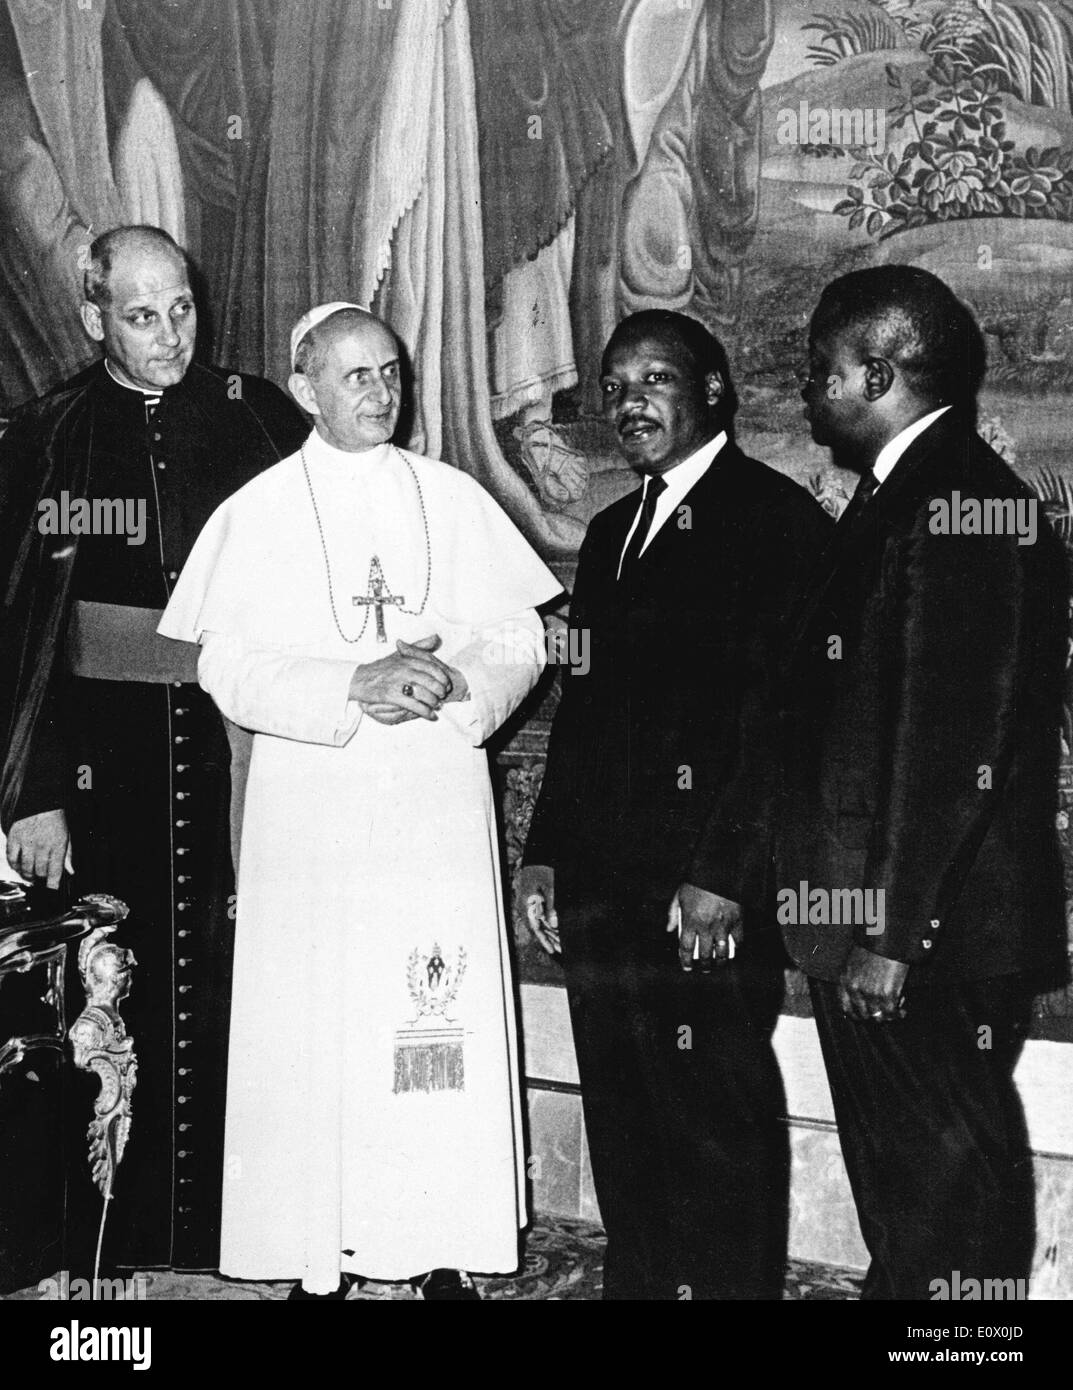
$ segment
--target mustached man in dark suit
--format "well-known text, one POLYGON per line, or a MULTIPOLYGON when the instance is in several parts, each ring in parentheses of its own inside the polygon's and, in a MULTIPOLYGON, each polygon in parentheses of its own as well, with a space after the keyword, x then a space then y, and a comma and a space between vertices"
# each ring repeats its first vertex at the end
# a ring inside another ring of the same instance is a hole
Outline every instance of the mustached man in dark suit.
POLYGON ((778 912, 789 950, 808 975, 846 1163, 871 1261, 863 1298, 928 1299, 938 1279, 1027 1279, 1033 1250, 1033 1180, 1024 1122, 1011 1074, 1025 1033, 1033 988, 1054 983, 1064 961, 1063 885, 1055 828, 1062 676, 1068 636, 1064 553, 1030 491, 974 430, 975 396, 985 369, 981 337, 969 312, 936 276, 896 265, 855 272, 827 286, 810 325, 810 377, 802 393, 813 438, 862 479, 796 618, 786 686, 793 702, 777 849, 778 912))
POLYGON ((776 929, 753 933, 749 906, 762 896, 763 863, 747 863, 764 795, 763 778, 742 779, 756 743, 773 745, 769 699, 783 617, 823 546, 831 522, 802 488, 742 453, 733 440, 735 397, 722 347, 702 325, 678 313, 646 310, 621 322, 607 344, 601 369, 605 413, 644 486, 594 517, 580 551, 570 626, 587 631, 592 654, 586 675, 566 673, 519 887, 522 899, 557 911, 595 1185, 608 1240, 603 1289, 605 1299, 778 1299, 782 1290, 787 1202, 787 1159, 781 1086, 770 1040, 781 999, 781 946, 776 929), (721 829, 702 866, 694 864, 694 845, 708 820, 721 829))

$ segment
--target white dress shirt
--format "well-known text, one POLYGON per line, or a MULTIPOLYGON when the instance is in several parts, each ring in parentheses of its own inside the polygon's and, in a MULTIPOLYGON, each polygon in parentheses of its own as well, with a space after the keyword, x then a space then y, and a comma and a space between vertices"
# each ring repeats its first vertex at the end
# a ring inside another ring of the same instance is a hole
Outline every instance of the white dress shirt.
MULTIPOLYGON (((727 435, 724 430, 719 433, 678 464, 661 475, 667 487, 658 498, 648 535, 640 553, 644 553, 659 530, 682 503, 687 494, 705 473, 726 443, 727 435)), ((622 560, 639 523, 651 475, 646 475, 637 512, 624 542, 619 562, 617 577, 621 577, 622 560)))
POLYGON ((884 482, 912 442, 951 407, 946 405, 922 417, 901 431, 882 448, 875 461, 872 471, 880 485, 884 482))

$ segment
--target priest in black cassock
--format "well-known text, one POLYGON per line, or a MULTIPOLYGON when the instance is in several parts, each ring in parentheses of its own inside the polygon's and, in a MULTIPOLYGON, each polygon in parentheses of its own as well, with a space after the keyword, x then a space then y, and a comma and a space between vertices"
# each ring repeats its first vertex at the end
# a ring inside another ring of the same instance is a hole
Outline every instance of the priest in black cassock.
MULTIPOLYGON (((211 1269, 218 1264, 224 1093, 232 950, 231 763, 242 743, 196 684, 196 647, 158 637, 155 629, 194 539, 217 506, 258 472, 294 450, 306 432, 301 416, 276 386, 193 362, 197 316, 185 255, 166 233, 152 227, 123 227, 103 234, 91 246, 81 318, 90 337, 103 344, 103 359, 19 412, 0 443, 0 565, 3 569, 0 694, 0 814, 10 865, 46 895, 98 891, 116 894, 131 908, 124 936, 139 961, 133 991, 122 1010, 140 1063, 133 1128, 110 1208, 102 1256, 103 1266, 211 1269)), ((95 1081, 77 1099, 68 1193, 68 1267, 83 1273, 92 1263, 102 1198, 90 1184, 84 1137, 95 1081)))

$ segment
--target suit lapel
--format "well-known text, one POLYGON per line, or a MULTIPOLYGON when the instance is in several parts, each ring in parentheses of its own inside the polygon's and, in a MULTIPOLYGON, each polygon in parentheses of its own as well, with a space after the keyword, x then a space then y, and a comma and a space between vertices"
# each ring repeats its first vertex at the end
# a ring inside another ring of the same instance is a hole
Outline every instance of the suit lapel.
POLYGON ((860 555, 873 553, 891 527, 893 519, 907 509, 914 510, 931 491, 930 460, 947 452, 972 429, 964 413, 955 408, 946 413, 915 438, 877 491, 845 526, 839 520, 796 614, 791 620, 788 658, 792 659, 825 597, 848 566, 859 563, 860 555))
MULTIPOLYGON (((638 579, 667 567, 677 549, 681 547, 683 530, 678 523, 678 509, 687 505, 693 510, 690 531, 697 526, 697 514, 706 519, 702 524, 708 525, 713 515, 718 516, 718 495, 747 461, 735 444, 728 440, 707 469, 677 504, 632 568, 632 575, 623 574, 620 587, 633 588, 638 579)), ((634 504, 621 527, 616 527, 618 548, 613 559, 614 572, 617 572, 618 563, 642 495, 631 494, 634 504)))
POLYGON ((928 465, 934 459, 948 456, 964 441, 975 436, 974 427, 964 411, 954 407, 914 439, 874 498, 884 516, 889 516, 907 507, 913 509, 931 492, 934 481, 933 471, 928 465))

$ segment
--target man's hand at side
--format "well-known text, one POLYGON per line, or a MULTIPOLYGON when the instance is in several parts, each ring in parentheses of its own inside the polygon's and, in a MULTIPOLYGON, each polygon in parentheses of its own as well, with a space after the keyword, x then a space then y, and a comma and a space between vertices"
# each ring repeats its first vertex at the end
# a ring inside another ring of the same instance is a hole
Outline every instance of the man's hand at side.
POLYGON ((843 1012, 846 1016, 861 1022, 886 1022, 905 1016, 902 995, 909 968, 907 964, 882 957, 855 945, 850 952, 839 981, 839 997, 843 1012))
POLYGON ((543 949, 550 955, 561 954, 558 919, 554 903, 554 869, 544 865, 526 865, 519 872, 516 884, 516 898, 531 932, 543 949))
POLYGON ((28 881, 43 880, 50 891, 58 889, 64 869, 69 843, 69 833, 64 810, 55 809, 19 820, 12 825, 7 838, 7 856, 10 867, 28 881))
POLYGON ((734 939, 736 947, 740 947, 742 939, 741 908, 739 904, 688 883, 682 883, 677 890, 669 908, 667 931, 679 931, 679 959, 682 970, 689 972, 694 969, 694 951, 697 950, 697 965, 702 973, 710 972, 713 960, 724 961, 730 958, 730 939, 734 939))

